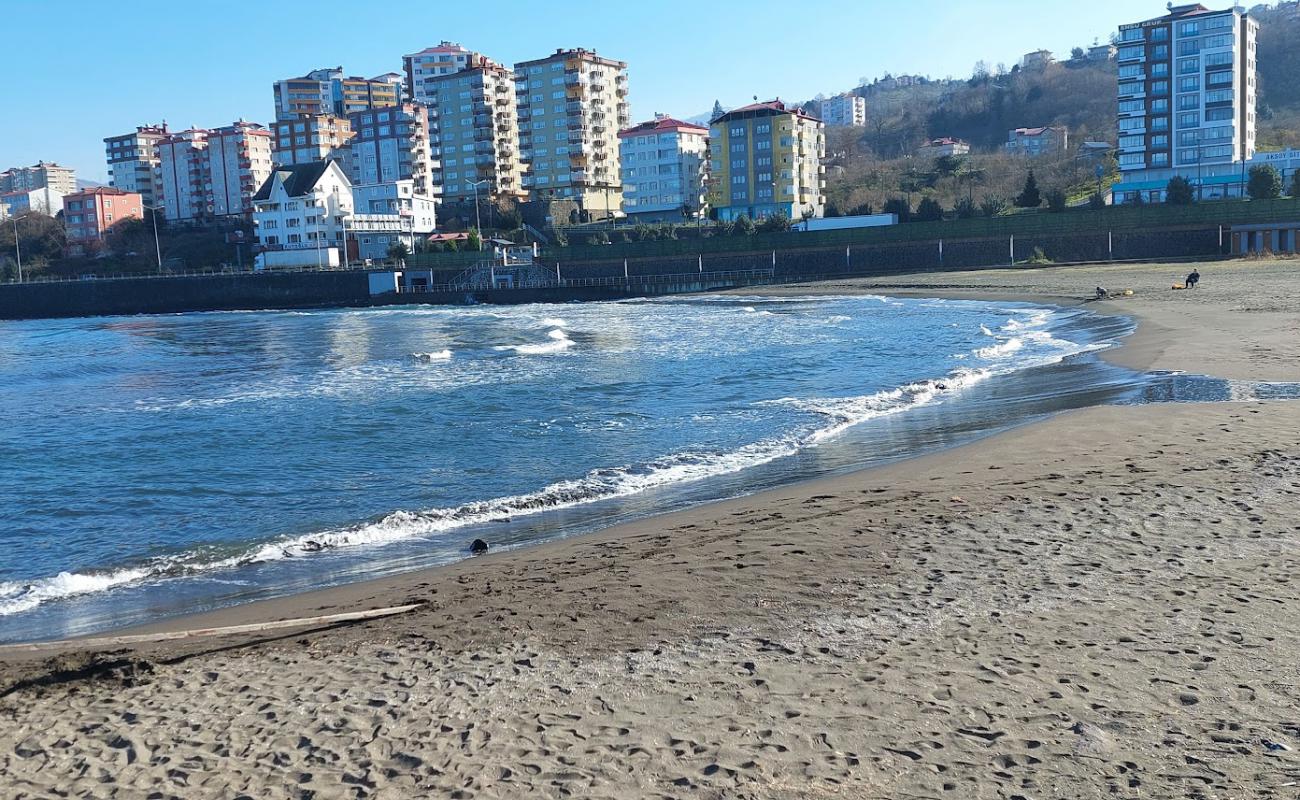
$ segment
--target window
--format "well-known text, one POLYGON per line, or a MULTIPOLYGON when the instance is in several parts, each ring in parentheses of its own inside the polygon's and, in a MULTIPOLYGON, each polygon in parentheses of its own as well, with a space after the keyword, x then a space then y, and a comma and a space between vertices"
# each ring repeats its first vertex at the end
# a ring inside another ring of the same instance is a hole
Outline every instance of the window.
POLYGON ((1181 111, 1197 110, 1200 105, 1200 96, 1195 94, 1188 94, 1178 96, 1178 109, 1181 111))
POLYGON ((1200 58, 1185 58, 1179 60, 1179 75, 1187 75, 1199 73, 1200 69, 1200 58))
POLYGON ((1122 42, 1130 42, 1141 41, 1143 37, 1143 30, 1139 27, 1134 27, 1130 28, 1127 28, 1121 31, 1120 38, 1122 42))
POLYGON ((1233 91, 1229 89, 1219 89, 1205 92, 1205 99, 1207 104, 1212 104, 1231 103, 1233 99, 1233 91))
POLYGON ((1217 145, 1212 147, 1206 147, 1202 149, 1201 154, 1202 159, 1217 159, 1230 157, 1232 154, 1232 145, 1217 145))
POLYGON ((1130 136, 1121 136, 1119 140, 1119 148, 1128 150, 1144 148, 1146 143, 1146 137, 1142 135, 1132 135, 1130 136))
POLYGON ((1159 117, 1153 117, 1151 120, 1151 130, 1158 131, 1168 130, 1169 126, 1169 117, 1161 116, 1159 117))
POLYGON ((1185 77, 1179 79, 1178 88, 1180 92, 1194 92, 1200 90, 1200 77, 1185 77))
POLYGON ((1165 152, 1151 153, 1151 167, 1163 167, 1168 166, 1169 160, 1169 154, 1165 152))
POLYGON ((1151 110, 1154 113, 1168 113, 1169 109, 1169 102, 1166 98, 1152 101, 1151 110))
POLYGON ((1145 77, 1145 68, 1141 65, 1127 65, 1119 68, 1119 78, 1122 80, 1128 78, 1138 78, 1145 77))
POLYGON ((1200 32, 1199 23, 1195 21, 1188 22, 1183 22, 1179 27, 1179 33, 1180 37, 1193 37, 1198 36, 1200 32))
POLYGON ((1128 167, 1145 166, 1145 155, 1140 153, 1133 154, 1121 154, 1119 158, 1119 163, 1121 167, 1128 167))
POLYGON ((1233 37, 1229 35, 1210 36, 1203 40, 1202 46, 1206 49, 1229 47, 1233 46, 1233 37))
POLYGON ((1145 118, 1137 117, 1135 118, 1127 118, 1119 120, 1119 129, 1121 132, 1130 131, 1135 131, 1144 130, 1146 126, 1145 118))
POLYGON ((1169 81, 1156 81, 1151 84, 1151 95, 1156 97, 1168 95, 1169 93, 1169 81))
POLYGON ((1232 120, 1234 117, 1234 109, 1230 107, 1218 107, 1207 109, 1205 113, 1205 121, 1221 121, 1232 120))
POLYGON ((1120 113, 1135 113, 1145 111, 1145 104, 1143 100, 1137 99, 1122 101, 1118 104, 1120 113))
POLYGON ((1131 96, 1145 93, 1145 84, 1140 82, 1130 82, 1119 84, 1119 94, 1122 96, 1131 96))
POLYGON ((1154 149, 1167 149, 1169 145, 1169 137, 1165 134, 1159 134, 1157 135, 1153 135, 1150 140, 1150 146, 1154 149))
POLYGON ((1199 127, 1200 123, 1200 117, 1199 113, 1184 113, 1178 115, 1178 124, 1180 128, 1192 128, 1199 127))
POLYGON ((1145 57, 1145 48, 1141 45, 1135 46, 1128 46, 1120 48, 1118 52, 1118 56, 1119 60, 1126 60, 1145 57))
POLYGON ((1204 59, 1207 70, 1216 67, 1231 66, 1234 62, 1233 52, 1220 52, 1207 54, 1204 59))
POLYGON ((1169 28, 1161 27, 1151 29, 1149 39, 1154 42, 1165 41, 1169 40, 1169 28))
POLYGON ((1200 41, 1195 39, 1179 41, 1178 52, 1180 56, 1198 55, 1200 51, 1200 41))
POLYGON ((771 130, 771 127, 770 123, 761 123, 755 126, 755 134, 770 134, 771 130))
POLYGON ((1211 72, 1207 74, 1206 85, 1212 87, 1232 86, 1234 78, 1232 71, 1220 71, 1218 72, 1211 72))

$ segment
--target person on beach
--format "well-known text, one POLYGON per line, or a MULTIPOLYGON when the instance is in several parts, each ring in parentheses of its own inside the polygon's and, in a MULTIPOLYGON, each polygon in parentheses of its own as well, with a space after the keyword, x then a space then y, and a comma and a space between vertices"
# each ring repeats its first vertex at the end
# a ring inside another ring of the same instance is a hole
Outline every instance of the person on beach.
POLYGON ((1199 271, 1195 270, 1186 278, 1186 289, 1194 289, 1199 282, 1201 277, 1199 271))
POLYGON ((1100 286, 1096 288, 1096 300, 1104 300, 1109 298, 1109 292, 1104 288, 1100 286))

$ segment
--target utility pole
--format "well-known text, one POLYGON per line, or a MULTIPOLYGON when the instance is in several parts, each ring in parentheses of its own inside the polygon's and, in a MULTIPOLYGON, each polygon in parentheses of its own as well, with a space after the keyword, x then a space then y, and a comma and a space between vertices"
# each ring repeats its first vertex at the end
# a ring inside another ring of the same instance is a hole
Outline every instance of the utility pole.
POLYGON ((162 275, 162 264, 160 242, 157 225, 157 215, 164 207, 163 205, 155 206, 144 205, 145 208, 151 211, 151 218, 155 242, 157 266, 158 273, 162 275))
POLYGON ((15 240, 15 248, 17 263, 17 282, 22 284, 23 280, 22 271, 21 252, 18 238, 17 215, 11 216, 15 240))

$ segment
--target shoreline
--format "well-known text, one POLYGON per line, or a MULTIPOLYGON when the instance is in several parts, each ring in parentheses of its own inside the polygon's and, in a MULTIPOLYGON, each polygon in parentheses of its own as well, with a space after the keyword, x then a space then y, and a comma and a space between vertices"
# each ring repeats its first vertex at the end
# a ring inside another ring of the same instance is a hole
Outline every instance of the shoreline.
MULTIPOLYGON (((1177 797, 1192 791, 1279 797, 1300 775, 1300 730, 1275 714, 1300 698, 1300 678, 1290 656, 1300 644, 1296 503, 1300 493, 1300 402, 1088 407, 919 458, 705 505, 574 538, 370 582, 169 620, 224 624, 424 603, 406 616, 263 638, 237 637, 0 660, 0 687, 66 670, 63 678, 0 694, 0 781, 15 797, 42 796, 44 786, 108 797, 105 781, 196 797, 326 795, 347 779, 398 796, 460 792, 472 797, 581 796, 822 797, 826 796, 1107 797, 1121 791, 1177 797), (185 762, 185 784, 163 766, 185 762), (251 744, 233 753, 216 745, 235 740, 251 744)), ((1136 297, 1101 306, 1138 319, 1138 332, 1117 351, 1154 369, 1176 369, 1199 357, 1206 373, 1230 379, 1294 381, 1300 371, 1300 270, 1291 264, 1241 262, 1206 270, 1206 292, 1156 294, 1168 268, 1124 268, 1136 297)), ((1011 280, 1035 285, 1018 299, 1036 303, 1100 284, 1093 269, 906 276, 917 292, 1004 300, 1011 280)), ((774 290, 841 294, 850 281, 774 290)), ((896 294, 885 281, 852 281, 851 291, 896 294)))

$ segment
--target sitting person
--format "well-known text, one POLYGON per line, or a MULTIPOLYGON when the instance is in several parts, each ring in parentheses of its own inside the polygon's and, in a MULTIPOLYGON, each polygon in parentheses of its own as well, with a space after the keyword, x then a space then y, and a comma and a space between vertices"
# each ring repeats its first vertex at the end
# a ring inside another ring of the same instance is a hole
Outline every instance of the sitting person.
POLYGON ((1109 299, 1109 291, 1100 286, 1096 288, 1096 300, 1102 300, 1109 299))
POLYGON ((1199 282, 1201 277, 1199 271, 1195 270, 1186 278, 1186 289, 1194 289, 1199 282))

